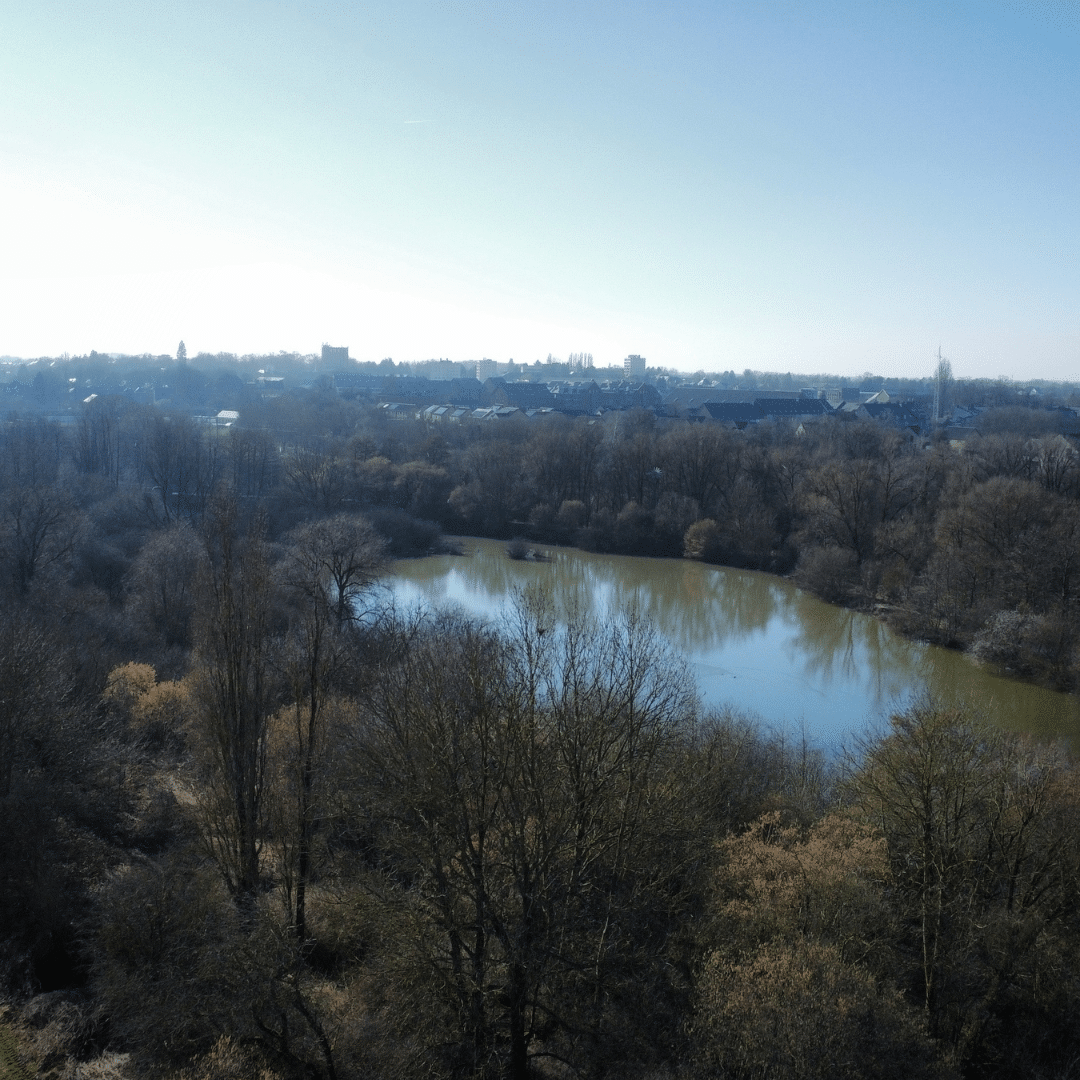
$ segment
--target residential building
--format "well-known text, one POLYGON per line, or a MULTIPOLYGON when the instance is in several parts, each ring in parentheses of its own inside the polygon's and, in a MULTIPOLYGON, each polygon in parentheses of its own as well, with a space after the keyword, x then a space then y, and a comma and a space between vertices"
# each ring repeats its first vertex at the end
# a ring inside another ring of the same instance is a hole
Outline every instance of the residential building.
POLYGON ((476 363, 476 378, 482 383, 498 375, 498 364, 494 359, 484 358, 476 363))
POLYGON ((321 358, 323 363, 342 364, 347 364, 349 361, 349 350, 347 346, 341 347, 331 346, 325 343, 322 345, 321 358))

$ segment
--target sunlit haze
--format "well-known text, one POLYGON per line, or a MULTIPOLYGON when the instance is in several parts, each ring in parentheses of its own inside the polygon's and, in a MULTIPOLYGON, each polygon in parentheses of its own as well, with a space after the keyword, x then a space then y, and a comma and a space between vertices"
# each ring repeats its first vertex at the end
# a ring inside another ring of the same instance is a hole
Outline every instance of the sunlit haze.
POLYGON ((6 0, 0 21, 0 355, 24 357, 99 352, 208 352, 317 351, 322 342, 348 346, 355 359, 535 359, 587 350, 601 366, 640 352, 652 366, 929 376, 939 345, 960 377, 1080 379, 1080 11, 1072 2, 675 2, 277 2, 101 0, 97 3, 6 0))

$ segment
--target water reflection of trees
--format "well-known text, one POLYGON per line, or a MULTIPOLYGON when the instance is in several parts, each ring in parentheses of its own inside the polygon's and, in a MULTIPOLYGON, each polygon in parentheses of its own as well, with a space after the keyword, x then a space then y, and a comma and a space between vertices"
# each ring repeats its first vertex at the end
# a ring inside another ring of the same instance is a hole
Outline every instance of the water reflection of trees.
POLYGON ((671 564, 677 571, 677 585, 669 592, 671 613, 665 616, 676 622, 689 650, 703 651, 765 632, 778 613, 784 590, 778 583, 764 575, 735 570, 720 570, 697 563, 681 562, 671 564))
POLYGON ((996 675, 959 653, 905 640, 873 617, 825 604, 783 580, 756 573, 711 567, 696 562, 596 555, 569 549, 552 549, 550 562, 536 563, 509 560, 502 542, 468 541, 466 557, 436 557, 398 564, 403 576, 435 607, 462 597, 469 608, 497 617, 515 591, 532 582, 547 582, 559 611, 582 607, 600 617, 634 604, 655 623, 676 648, 709 664, 724 665, 723 652, 749 640, 763 651, 777 649, 792 672, 834 706, 853 695, 863 698, 867 716, 926 693, 945 703, 967 700, 1003 727, 1043 734, 1080 733, 1080 701, 1073 696, 1054 693, 996 675))
POLYGON ((877 619, 846 609, 824 604, 809 594, 792 587, 790 594, 789 621, 796 630, 788 645, 789 658, 794 664, 801 656, 803 675, 827 688, 838 680, 858 683, 875 706, 909 694, 924 683, 928 670, 925 647, 899 637, 877 619))
POLYGON ((467 556, 430 558, 399 565, 402 573, 437 603, 453 598, 445 580, 451 576, 478 599, 486 597, 494 613, 515 590, 534 582, 545 582, 551 590, 557 609, 564 612, 583 605, 598 617, 634 604, 658 625, 675 646, 687 652, 706 652, 764 631, 786 605, 789 587, 763 574, 714 568, 687 561, 592 555, 574 550, 555 549, 549 562, 535 563, 507 559, 502 543, 481 540, 470 541, 467 556))
POLYGON ((415 559, 401 560, 394 564, 393 571, 396 575, 425 589, 430 585, 439 583, 444 579, 456 562, 461 561, 458 556, 433 556, 415 559))
POLYGON ((766 630, 776 611, 775 587, 763 576, 735 571, 724 573, 695 563, 654 560, 646 567, 633 567, 590 560, 572 576, 572 595, 587 595, 596 613, 617 610, 633 603, 659 626, 674 645, 685 652, 700 653, 720 649, 726 645, 766 630))

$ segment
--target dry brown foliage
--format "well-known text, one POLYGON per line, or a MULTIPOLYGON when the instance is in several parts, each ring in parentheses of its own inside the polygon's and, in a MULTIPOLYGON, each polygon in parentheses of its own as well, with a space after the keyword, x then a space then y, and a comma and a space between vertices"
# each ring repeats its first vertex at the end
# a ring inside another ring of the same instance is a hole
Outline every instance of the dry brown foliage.
POLYGON ((946 1078, 954 1075, 952 1070, 936 1061, 934 1046, 926 1035, 924 1021, 895 990, 882 989, 866 969, 845 962, 836 946, 805 940, 768 944, 744 961, 731 962, 714 955, 702 973, 694 1028, 701 1044, 700 1075, 777 1080, 835 1080, 946 1078))
POLYGON ((754 944, 803 936, 827 940, 844 962, 862 961, 882 951, 890 920, 880 890, 891 878, 884 839, 878 831, 839 813, 831 813, 807 829, 783 824, 779 811, 765 815, 747 831, 722 843, 724 887, 730 897, 721 909, 724 921, 738 926, 741 938, 754 944))

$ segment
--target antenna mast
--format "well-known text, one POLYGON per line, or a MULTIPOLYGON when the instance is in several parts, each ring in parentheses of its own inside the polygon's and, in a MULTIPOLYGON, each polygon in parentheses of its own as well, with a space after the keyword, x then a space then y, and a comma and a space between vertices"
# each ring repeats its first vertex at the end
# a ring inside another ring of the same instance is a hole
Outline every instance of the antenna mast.
POLYGON ((934 382, 934 396, 932 421, 935 425, 939 423, 940 419, 941 393, 941 368, 942 360, 940 344, 937 354, 938 363, 935 369, 934 382))

